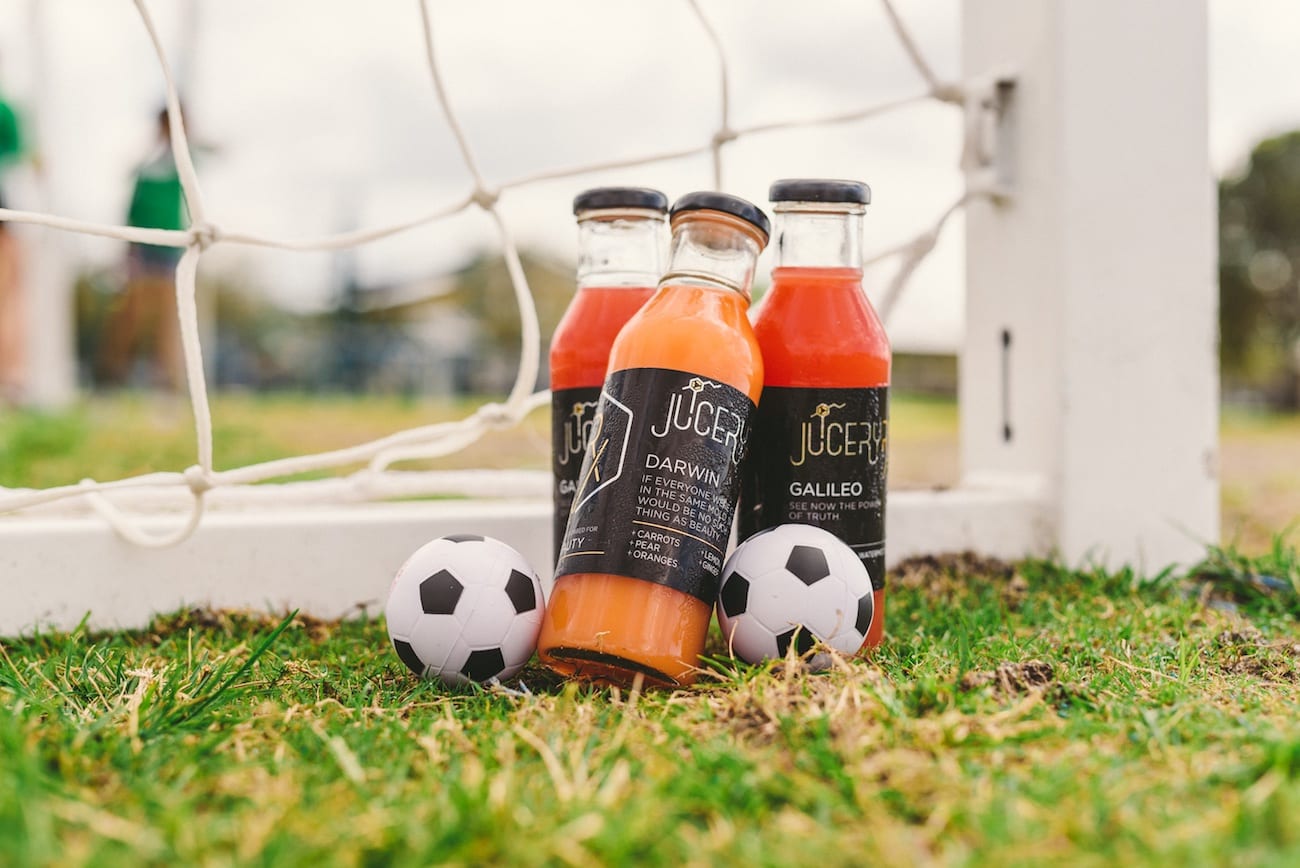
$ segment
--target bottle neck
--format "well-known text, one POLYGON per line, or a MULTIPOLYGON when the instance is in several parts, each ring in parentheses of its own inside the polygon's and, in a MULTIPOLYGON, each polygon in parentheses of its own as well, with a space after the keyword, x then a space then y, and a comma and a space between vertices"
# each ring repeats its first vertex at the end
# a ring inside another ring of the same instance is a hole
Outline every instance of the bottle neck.
POLYGON ((673 220, 673 231, 668 268, 660 284, 682 284, 734 291, 748 302, 758 256, 765 242, 762 232, 746 221, 721 212, 701 210, 680 214, 673 220))
POLYGON ((776 206, 776 239, 775 268, 862 269, 862 234, 865 206, 855 204, 786 202, 776 206))
POLYGON ((664 215, 658 212, 638 209, 601 209, 581 213, 578 218, 579 244, 577 279, 579 289, 594 287, 611 287, 640 288, 656 286, 663 272, 666 222, 664 215))

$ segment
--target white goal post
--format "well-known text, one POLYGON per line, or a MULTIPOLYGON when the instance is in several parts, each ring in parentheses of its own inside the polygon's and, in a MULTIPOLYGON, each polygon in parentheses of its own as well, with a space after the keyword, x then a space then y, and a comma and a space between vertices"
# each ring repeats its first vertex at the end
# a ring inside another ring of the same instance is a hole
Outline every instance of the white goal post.
POLYGON ((1205 0, 1126 3, 1121 0, 978 0, 965 4, 964 61, 968 70, 1003 64, 1017 71, 1004 130, 1011 146, 1001 151, 1014 199, 1007 207, 975 201, 967 211, 967 316, 960 382, 962 467, 966 486, 996 485, 1018 476, 1044 485, 1043 515, 1050 547, 1070 563, 1088 560, 1151 571, 1199 557, 1219 533, 1216 195, 1209 159, 1207 10, 1205 0))
MULTIPOLYGON (((958 104, 965 117, 967 320, 960 361, 961 484, 950 491, 891 491, 887 511, 888 562, 924 553, 970 550, 993 556, 1057 555, 1069 563, 1129 564, 1145 572, 1196 559, 1218 537, 1215 204, 1208 152, 1206 0, 972 0, 964 4, 962 83, 938 82, 900 31, 928 87, 926 96, 958 104)), ((197 511, 192 534, 179 534, 189 517, 171 512, 132 521, 141 534, 186 536, 170 547, 140 547, 89 507, 76 514, 28 508, 0 517, 0 635, 74 626, 88 614, 93 627, 131 627, 181 605, 299 609, 327 618, 380 609, 394 571, 413 549, 434 536, 466 529, 502 538, 546 574, 552 558, 549 489, 545 474, 521 474, 506 482, 511 498, 319 505, 249 498, 236 508, 197 511)), ((199 504, 215 479, 200 433, 200 464, 184 477, 199 504)), ((745 131, 729 127, 725 99, 719 131, 710 145, 718 173, 725 144, 745 131)), ((493 213, 495 197, 465 151, 477 187, 467 201, 493 213)), ((901 250, 900 278, 933 244, 934 231, 901 250)), ((190 280, 199 248, 220 239, 200 225, 185 261, 190 280)), ((513 394, 506 408, 525 409, 526 396, 513 394)))

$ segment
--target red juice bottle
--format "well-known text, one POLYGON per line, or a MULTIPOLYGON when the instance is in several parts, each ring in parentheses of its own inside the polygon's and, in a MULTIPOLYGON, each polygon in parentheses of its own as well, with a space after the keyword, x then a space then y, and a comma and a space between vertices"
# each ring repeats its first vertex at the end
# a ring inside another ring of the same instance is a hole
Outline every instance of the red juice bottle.
POLYGON ((750 454, 743 471, 738 533, 742 541, 760 530, 784 523, 805 523, 825 528, 853 548, 868 569, 874 589, 874 614, 864 647, 878 646, 883 636, 888 404, 891 352, 883 326, 862 289, 861 227, 871 193, 867 185, 860 182, 801 179, 777 181, 769 190, 776 217, 776 259, 771 286, 758 309, 754 327, 765 362, 764 391, 756 416, 750 454))
POLYGON ((549 356, 552 397, 552 452, 554 519, 553 528, 554 552, 557 559, 608 364, 610 351, 618 332, 651 296, 663 272, 668 198, 660 191, 633 187, 600 187, 581 192, 572 203, 579 230, 577 292, 552 336, 549 356))
POLYGON ((541 661, 562 674, 626 685, 640 675, 650 684, 669 686, 693 682, 716 598, 739 490, 739 476, 763 379, 763 362, 747 314, 756 259, 768 240, 767 215, 745 199, 705 191, 681 197, 672 207, 672 249, 668 269, 654 295, 616 339, 539 640, 541 661))

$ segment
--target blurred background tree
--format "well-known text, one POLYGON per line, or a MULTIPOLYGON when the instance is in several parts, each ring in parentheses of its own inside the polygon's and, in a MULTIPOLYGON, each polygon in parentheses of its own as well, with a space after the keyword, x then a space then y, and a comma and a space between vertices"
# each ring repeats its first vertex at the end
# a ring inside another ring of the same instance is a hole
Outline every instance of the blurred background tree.
MULTIPOLYGON (((256 283, 243 274, 200 279, 200 292, 213 298, 217 322, 214 344, 204 347, 213 365, 213 382, 221 388, 418 395, 500 394, 510 390, 519 363, 521 321, 505 263, 499 252, 479 252, 452 274, 403 284, 368 285, 361 282, 349 258, 341 259, 332 305, 319 313, 294 313, 274 304, 256 283)), ((105 381, 96 359, 113 299, 121 290, 121 275, 111 268, 83 270, 76 282, 77 347, 81 382, 98 387, 105 381)), ((548 342, 575 289, 573 266, 525 249, 519 256, 538 307, 543 343, 541 386, 549 381, 545 360, 548 342)), ((140 358, 127 382, 139 388, 152 380, 151 359, 140 358)))
MULTIPOLYGON (((508 391, 520 359, 521 322, 514 291, 504 259, 498 252, 477 254, 454 275, 454 289, 445 297, 477 322, 482 353, 476 375, 487 379, 475 384, 478 391, 508 391)), ((573 264, 560 262, 534 251, 522 250, 520 260, 537 308, 544 351, 576 288, 573 264)), ((549 382, 544 352, 542 384, 549 382)))
POLYGON ((1244 392, 1258 392, 1279 409, 1300 410, 1300 130, 1264 140, 1254 148, 1243 173, 1225 178, 1219 186, 1219 206, 1221 363, 1226 398, 1244 392))

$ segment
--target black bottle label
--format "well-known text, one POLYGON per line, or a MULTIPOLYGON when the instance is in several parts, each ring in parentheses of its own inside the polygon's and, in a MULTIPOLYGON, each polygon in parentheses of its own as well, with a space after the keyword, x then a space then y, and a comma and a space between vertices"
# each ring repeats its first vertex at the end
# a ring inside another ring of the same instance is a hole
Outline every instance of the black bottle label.
POLYGON ((579 479, 556 573, 557 577, 579 573, 615 574, 665 585, 692 595, 709 604, 714 603, 739 491, 739 465, 745 456, 755 407, 746 394, 724 383, 682 371, 640 367, 610 374, 603 391, 579 479))
POLYGON ((853 548, 868 569, 874 589, 884 588, 888 405, 888 387, 843 389, 766 387, 757 410, 750 453, 744 467, 738 529, 741 541, 761 530, 784 523, 807 523, 828 530, 853 548))
POLYGON ((552 455, 554 515, 553 520, 554 557, 558 558, 584 456, 586 445, 590 438, 601 393, 600 386, 591 386, 552 391, 552 455))

